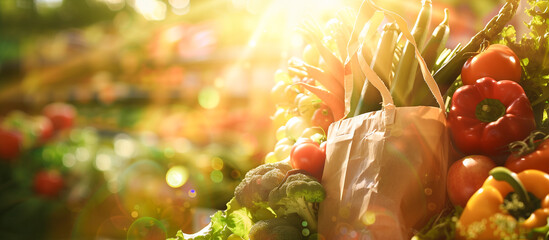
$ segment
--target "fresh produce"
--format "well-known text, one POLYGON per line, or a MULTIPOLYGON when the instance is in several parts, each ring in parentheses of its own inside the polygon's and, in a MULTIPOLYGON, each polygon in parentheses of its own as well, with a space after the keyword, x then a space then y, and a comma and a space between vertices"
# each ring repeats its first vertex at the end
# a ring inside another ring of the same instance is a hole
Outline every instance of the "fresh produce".
MULTIPOLYGON (((445 49, 446 43, 450 35, 449 18, 449 9, 444 9, 444 18, 440 24, 434 29, 430 38, 421 52, 421 54, 424 59, 427 68, 432 72, 435 66, 436 61, 445 49)), ((413 83, 413 90, 414 96, 410 105, 414 106, 418 105, 427 106, 436 106, 436 102, 425 82, 423 75, 418 65, 413 83)))
MULTIPOLYGON (((422 50, 421 54, 424 59, 429 70, 433 70, 433 66, 435 65, 437 59, 445 48, 448 39, 450 34, 449 20, 450 18, 448 9, 444 9, 444 17, 442 21, 433 31, 431 36, 425 46, 422 50)), ((423 76, 419 73, 416 77, 416 82, 423 83, 423 76), (418 75, 421 79, 417 79, 418 75)))
POLYGON ((480 155, 471 155, 463 158, 453 163, 450 167, 447 174, 447 190, 450 201, 455 205, 465 207, 469 199, 482 185, 489 176, 489 171, 497 166, 494 161, 488 157, 480 155))
POLYGON ((521 78, 522 67, 521 67, 519 59, 515 53, 507 46, 499 44, 492 44, 480 53, 468 59, 463 66, 461 73, 461 78, 464 85, 471 85, 475 83, 478 78, 489 77, 495 80, 509 80, 519 82, 521 78))
POLYGON ((283 216, 296 213, 306 222, 312 232, 317 232, 317 205, 324 200, 326 194, 323 186, 306 172, 301 172, 293 169, 290 174, 281 182, 279 186, 273 189, 269 194, 269 205, 278 216, 283 216))
POLYGON ((275 240, 287 240, 292 239, 299 240, 304 238, 301 228, 301 219, 297 214, 293 214, 286 217, 262 220, 254 224, 250 230, 249 236, 250 240, 262 240, 266 239, 275 240))
POLYGON ((495 40, 506 25, 514 16, 518 8, 519 4, 519 0, 507 0, 500 10, 498 14, 493 17, 485 26, 482 30, 475 34, 465 46, 458 45, 451 51, 443 55, 441 59, 436 61, 440 63, 435 67, 433 77, 439 85, 441 91, 445 92, 459 76, 465 62, 480 49, 483 43, 487 41, 495 40))
POLYGON ((285 126, 286 132, 286 136, 291 139, 298 139, 302 134, 309 126, 309 125, 306 119, 300 116, 296 116, 289 119, 285 126))
POLYGON ((532 109, 528 100, 521 86, 515 82, 507 80, 497 81, 490 78, 483 78, 478 80, 474 85, 468 85, 460 87, 454 94, 452 99, 451 108, 448 114, 448 120, 453 139, 457 147, 465 154, 479 154, 491 156, 501 155, 506 153, 508 144, 514 141, 521 140, 530 134, 536 127, 532 109))
POLYGON ((304 142, 295 144, 291 151, 290 162, 293 168, 305 170, 314 176, 316 179, 321 180, 324 168, 324 164, 326 156, 325 152, 323 152, 318 143, 310 142, 304 142))
MULTIPOLYGON (((399 32, 398 31, 398 26, 394 23, 389 23, 384 26, 378 46, 370 65, 385 83, 387 87, 391 86, 392 77, 392 69, 393 53, 395 49, 399 32)), ((359 101, 354 114, 355 116, 364 113, 381 109, 381 104, 382 100, 381 95, 377 89, 367 81, 364 81, 359 101)))
MULTIPOLYGON (((414 81, 418 64, 415 53, 415 47, 408 40, 399 59, 399 62, 395 71, 395 75, 391 85, 391 94, 396 106, 408 106, 413 102, 412 99, 415 94, 413 90, 414 81)), ((411 32, 419 50, 423 46, 428 33, 429 25, 432 13, 431 0, 422 0, 422 6, 411 32)))
POLYGON ((345 95, 344 84, 344 71, 343 62, 328 48, 322 43, 322 39, 324 39, 324 35, 317 24, 313 21, 306 21, 300 29, 307 41, 318 51, 321 58, 326 64, 324 69, 317 68, 309 65, 301 61, 290 61, 290 65, 289 70, 295 74, 303 76, 302 74, 316 80, 324 86, 315 86, 301 82, 296 83, 302 86, 323 101, 332 110, 335 121, 345 117, 345 108, 344 99, 345 95))
POLYGON ((307 119, 311 119, 316 111, 319 107, 322 107, 328 111, 325 115, 331 117, 333 123, 333 114, 332 116, 331 111, 325 104, 321 104, 319 99, 314 96, 310 95, 306 95, 301 93, 303 96, 295 99, 299 99, 297 105, 297 109, 299 113, 303 118, 307 119))
POLYGON ((514 172, 520 172, 529 169, 534 169, 545 172, 545 173, 549 173, 549 138, 544 133, 540 132, 534 132, 528 137, 523 141, 514 142, 510 145, 512 150, 514 150, 517 152, 512 153, 507 159, 504 166, 514 172), (541 136, 546 136, 541 139, 537 140, 536 137, 541 136))
POLYGON ((233 197, 227 204, 227 210, 216 212, 211 218, 211 222, 201 230, 199 232, 192 234, 186 234, 179 230, 174 238, 170 238, 167 240, 223 240, 227 239, 233 234, 247 240, 247 235, 253 224, 247 214, 246 209, 241 207, 233 197))
POLYGON ((496 43, 504 44, 510 48, 516 53, 523 68, 523 72, 520 83, 523 87, 532 105, 538 128, 547 132, 549 125, 548 115, 549 107, 549 89, 548 85, 549 81, 549 68, 547 64, 549 63, 549 40, 548 42, 549 23, 547 20, 547 5, 549 1, 545 0, 539 0, 535 1, 528 1, 525 10, 529 21, 524 23, 525 28, 522 31, 522 37, 512 24, 502 30, 496 43))
POLYGON ((58 196, 64 186, 64 180, 60 172, 55 170, 41 170, 36 173, 33 180, 33 187, 36 194, 48 198, 54 198, 58 196))
POLYGON ((315 126, 320 127, 326 134, 328 131, 328 127, 329 129, 330 124, 334 122, 334 118, 332 113, 330 109, 327 105, 323 104, 322 103, 320 107, 319 108, 315 110, 312 116, 311 122, 313 126, 315 126))
MULTIPOLYGON (((331 19, 323 30, 313 21, 307 21, 299 28, 307 43, 302 59, 290 58, 287 71, 279 71, 276 76, 277 82, 271 92, 277 108, 273 117, 277 142, 274 151, 268 154, 265 161, 270 162, 250 171, 235 191, 235 196, 225 211, 219 211, 200 237, 208 239, 225 239, 229 237, 247 239, 312 239, 316 230, 316 204, 324 199, 325 194, 320 183, 326 155, 325 135, 331 122, 381 108, 381 98, 365 78, 360 65, 364 63, 380 77, 390 90, 397 106, 433 105, 433 101, 418 69, 416 50, 423 56, 428 70, 432 72, 443 94, 452 100, 448 120, 456 146, 469 157, 457 161, 450 167, 447 180, 448 194, 456 208, 442 213, 428 225, 429 229, 417 234, 415 239, 447 239, 455 234, 456 226, 459 232, 486 234, 476 231, 484 227, 467 220, 497 213, 496 225, 514 236, 529 237, 546 232, 544 218, 528 211, 548 213, 542 199, 539 204, 524 211, 521 216, 537 215, 536 224, 514 218, 515 210, 501 211, 519 202, 527 207, 532 202, 512 193, 509 201, 505 201, 506 193, 513 192, 512 188, 494 180, 505 178, 498 167, 493 172, 495 177, 488 177, 488 172, 497 165, 490 159, 502 159, 508 156, 508 144, 523 139, 547 119, 533 110, 531 106, 547 106, 545 74, 533 84, 532 64, 528 64, 528 57, 511 47, 518 57, 512 56, 505 48, 493 42, 505 31, 503 43, 511 42, 512 31, 504 26, 514 15, 518 7, 518 0, 508 0, 495 17, 464 46, 459 45, 454 49, 444 49, 450 31, 448 12, 427 43, 429 19, 432 11, 429 0, 425 0, 412 31, 418 50, 399 33, 403 29, 394 16, 374 7, 373 3, 368 0, 360 7, 371 8, 354 20, 354 27, 349 17, 353 14, 339 14, 337 19, 331 19), (507 63, 515 63, 509 67, 492 64, 501 52, 508 53, 507 63), (503 77, 487 74, 484 69, 499 70, 503 77), (383 32, 378 32, 383 20, 388 20, 383 32), (466 206, 465 212, 461 214, 460 206, 466 206), (500 198, 489 198, 496 192, 500 198), (487 50, 479 51, 490 42, 487 50), (459 88, 462 79, 466 86, 459 88), (455 88, 448 91, 450 84, 455 88)), ((522 175, 536 175, 527 170, 517 174, 527 190, 537 197, 536 192, 549 184, 537 188, 522 175)), ((546 36, 541 30, 533 46, 545 46, 546 36)), ((534 58, 538 72, 544 72, 545 61, 534 58)), ((189 239, 190 235, 179 233, 178 239, 189 239)), ((536 146, 544 146, 542 140, 535 140, 536 146)), ((537 16, 547 16, 541 11, 537 11, 537 16)), ((544 165, 531 160, 533 165, 544 165)), ((481 225, 493 220, 487 218, 481 225)), ((537 50, 538 55, 548 53, 537 50)), ((540 9, 547 5, 537 4, 540 9)))
POLYGON ((271 233, 276 233, 278 237, 293 236, 288 239, 312 239, 316 236, 317 214, 315 205, 322 201, 325 195, 322 185, 315 179, 298 170, 293 170, 287 162, 275 162, 261 165, 247 172, 241 183, 236 187, 233 198, 227 204, 227 210, 219 211, 212 216, 210 224, 195 234, 186 234, 179 231, 173 240, 229 239, 229 237, 247 239, 266 239, 264 234, 271 233), (294 234, 299 233, 299 237, 294 234))
POLYGON ((290 165, 284 162, 276 162, 278 163, 264 164, 259 166, 247 172, 244 179, 241 182, 235 189, 235 199, 240 205, 247 208, 253 219, 257 219, 259 220, 271 218, 273 215, 268 211, 264 211, 266 207, 257 203, 264 203, 268 202, 269 194, 272 190, 280 184, 285 177, 287 172, 293 168, 290 165))
POLYGON ((496 239, 536 239, 547 234, 547 228, 543 228, 548 224, 547 220, 549 216, 549 175, 543 172, 535 170, 526 170, 517 174, 503 167, 497 167, 490 171, 490 177, 486 180, 481 188, 471 197, 458 221, 457 237, 461 239, 481 239, 485 240, 496 239), (545 230, 545 232, 540 232, 540 230, 545 230))

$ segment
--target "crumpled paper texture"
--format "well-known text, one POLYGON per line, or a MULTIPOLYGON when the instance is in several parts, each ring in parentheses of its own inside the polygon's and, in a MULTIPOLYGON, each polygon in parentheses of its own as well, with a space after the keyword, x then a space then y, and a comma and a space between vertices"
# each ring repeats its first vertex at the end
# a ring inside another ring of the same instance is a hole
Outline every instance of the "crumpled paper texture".
POLYGON ((385 108, 384 110, 368 113, 336 122, 330 126, 327 142, 327 156, 322 181, 327 193, 327 198, 321 203, 319 211, 319 234, 326 239, 334 240, 343 239, 410 239, 414 232, 426 224, 429 219, 444 207, 446 200, 446 174, 448 166, 450 141, 444 113, 441 108, 422 106, 411 107, 385 108))

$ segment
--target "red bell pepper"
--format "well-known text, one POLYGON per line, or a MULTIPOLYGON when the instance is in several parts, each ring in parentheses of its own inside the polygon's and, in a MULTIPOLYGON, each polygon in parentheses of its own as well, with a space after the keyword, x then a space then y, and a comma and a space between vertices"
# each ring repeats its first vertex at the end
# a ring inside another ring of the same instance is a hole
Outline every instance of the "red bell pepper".
POLYGON ((479 154, 493 156, 500 156, 508 152, 508 144, 516 141, 521 140, 528 136, 536 127, 532 108, 528 99, 522 87, 517 83, 512 81, 506 80, 497 81, 487 77, 479 79, 474 85, 468 85, 460 87, 454 94, 452 98, 451 108, 448 115, 448 121, 453 138, 456 145, 462 152, 469 155, 474 154, 479 154))

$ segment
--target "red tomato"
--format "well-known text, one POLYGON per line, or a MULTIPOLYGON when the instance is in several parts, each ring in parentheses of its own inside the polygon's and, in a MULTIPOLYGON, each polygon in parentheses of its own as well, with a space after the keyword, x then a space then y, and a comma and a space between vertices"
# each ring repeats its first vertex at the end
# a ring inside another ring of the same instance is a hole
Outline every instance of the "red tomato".
POLYGON ((527 169, 534 169, 549 173, 549 139, 545 139, 538 145, 534 151, 529 153, 522 156, 516 156, 512 154, 508 157, 505 163, 505 167, 516 173, 521 172, 527 169))
POLYGON ((35 193, 41 196, 52 198, 56 197, 62 189, 64 185, 64 181, 63 178, 59 172, 55 170, 41 170, 35 175, 33 185, 35 193))
POLYGON ((319 145, 319 144, 311 139, 312 138, 299 137, 301 138, 298 138, 294 144, 295 145, 305 143, 312 143, 317 145, 318 147, 319 145))
POLYGON ((462 81, 464 85, 472 85, 479 79, 485 77, 489 77, 498 81, 501 80, 509 80, 519 82, 521 78, 522 69, 520 63, 520 61, 516 54, 507 46, 499 44, 494 44, 489 46, 486 50, 467 60, 462 69, 461 74, 462 81))
POLYGON ((331 110, 327 105, 323 104, 321 104, 321 106, 317 109, 315 111, 312 117, 311 122, 313 126, 317 126, 322 128, 326 134, 330 125, 330 124, 334 122, 334 119, 333 114, 331 110))
POLYGON ((452 204, 464 207, 469 199, 482 185, 489 175, 489 171, 497 165, 495 163, 491 158, 480 155, 472 155, 463 158, 453 163, 448 170, 447 181, 447 191, 452 204))
POLYGON ((22 137, 20 133, 15 131, 12 131, 0 128, 0 159, 5 160, 12 160, 16 158, 19 154, 21 150, 22 144, 22 137))
POLYGON ((76 111, 73 106, 65 103, 53 103, 44 107, 43 112, 44 116, 48 117, 51 121, 55 130, 57 131, 70 128, 73 126, 76 115, 76 111))
POLYGON ((326 155, 320 148, 318 144, 309 142, 303 142, 305 143, 295 144, 292 149, 292 153, 290 155, 290 163, 294 169, 301 169, 306 171, 319 180, 321 180, 324 166, 326 155))

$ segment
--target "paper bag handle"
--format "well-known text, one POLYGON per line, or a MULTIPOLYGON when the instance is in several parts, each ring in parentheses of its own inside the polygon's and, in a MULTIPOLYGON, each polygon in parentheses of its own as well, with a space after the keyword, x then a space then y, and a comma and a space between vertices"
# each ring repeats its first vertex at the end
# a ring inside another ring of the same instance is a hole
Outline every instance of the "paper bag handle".
MULTIPOLYGON (((436 82, 427 67, 425 61, 422 56, 413 37, 408 28, 406 21, 399 15, 393 12, 384 9, 376 5, 370 0, 365 0, 362 4, 359 11, 358 18, 362 18, 362 15, 366 14, 369 7, 381 11, 395 21, 401 31, 403 36, 414 46, 416 58, 418 61, 423 77, 426 83, 441 109, 445 109, 443 98, 436 82)), ((362 56, 362 54, 358 54, 358 61, 367 79, 381 94, 383 102, 383 107, 394 106, 394 102, 389 90, 372 68, 368 65, 362 56)), ((361 49, 358 45, 354 45, 354 50, 360 53, 361 49)))

